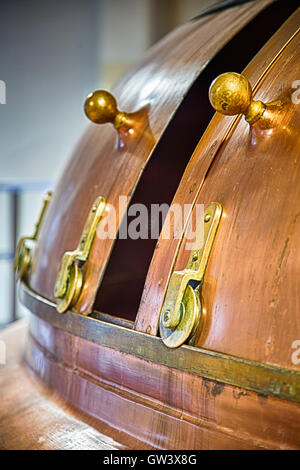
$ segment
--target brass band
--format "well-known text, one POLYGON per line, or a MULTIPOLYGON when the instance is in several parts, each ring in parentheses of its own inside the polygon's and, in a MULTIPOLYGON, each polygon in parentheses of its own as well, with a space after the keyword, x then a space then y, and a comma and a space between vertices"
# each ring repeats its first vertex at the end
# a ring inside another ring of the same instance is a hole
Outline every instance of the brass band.
POLYGON ((25 283, 20 282, 20 298, 22 303, 35 315, 57 328, 106 347, 130 354, 139 358, 219 382, 243 388, 266 396, 270 395, 287 400, 300 403, 300 372, 260 363, 186 345, 176 349, 168 349, 160 338, 145 334, 134 330, 86 316, 69 312, 63 316, 57 313, 55 303, 43 298, 31 290, 25 283))

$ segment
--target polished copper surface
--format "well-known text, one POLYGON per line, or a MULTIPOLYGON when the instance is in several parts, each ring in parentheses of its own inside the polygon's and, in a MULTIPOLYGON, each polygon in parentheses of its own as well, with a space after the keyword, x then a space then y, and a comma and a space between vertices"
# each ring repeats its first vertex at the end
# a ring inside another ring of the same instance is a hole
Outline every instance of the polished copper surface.
MULTIPOLYGON (((160 163, 168 167, 160 170, 171 173, 170 159, 156 158, 157 167, 151 166, 163 141, 167 153, 173 147, 168 131, 184 107, 183 95, 194 97, 189 92, 205 72, 204 68, 217 52, 226 50, 225 44, 270 1, 247 3, 184 25, 155 46, 135 68, 126 74, 113 91, 120 109, 131 115, 133 133, 116 131, 110 123, 100 126, 90 125, 79 144, 56 189, 42 228, 27 285, 21 283, 22 300, 32 313, 30 332, 20 335, 26 342, 26 365, 35 381, 39 379, 60 397, 49 416, 49 432, 43 430, 46 441, 52 437, 52 425, 64 398, 68 403, 65 413, 69 430, 76 423, 70 415, 76 409, 90 417, 98 439, 115 447, 172 449, 300 449, 299 412, 299 364, 292 361, 293 343, 300 337, 299 308, 299 232, 300 168, 299 106, 293 101, 293 83, 297 80, 299 41, 300 10, 296 11, 253 58, 243 72, 252 86, 254 99, 267 103, 280 100, 283 106, 267 109, 263 122, 259 119, 250 126, 241 116, 215 115, 193 150, 172 202, 191 205, 190 218, 195 218, 195 204, 209 204, 214 200, 223 206, 223 213, 209 258, 200 292, 202 306, 205 310, 205 322, 195 335, 193 344, 169 349, 157 335, 159 318, 172 272, 186 269, 190 253, 184 228, 178 227, 179 238, 158 240, 149 251, 153 256, 145 283, 141 275, 143 294, 139 308, 119 313, 108 309, 111 301, 126 290, 126 282, 134 284, 138 278, 114 278, 119 266, 110 267, 111 260, 121 259, 120 241, 94 239, 88 259, 83 267, 83 288, 75 307, 78 313, 67 311, 63 316, 56 312, 52 293, 63 252, 76 249, 91 205, 99 194, 116 206, 119 195, 127 195, 132 202, 143 192, 139 180, 156 190, 160 163), (109 294, 107 304, 101 297, 104 285, 109 294), (103 313, 92 307, 108 305, 103 313), (108 282, 120 282, 115 290, 108 282)), ((43 406, 52 398, 42 386, 38 392, 23 366, 15 369, 6 368, 0 380, 6 397, 0 408, 0 418, 7 416, 4 447, 35 446, 25 431, 23 440, 16 440, 16 433, 9 425, 9 419, 15 425, 13 403, 22 404, 22 389, 37 431, 43 427, 30 396, 39 396, 43 406)), ((272 24, 270 12, 281 12, 276 2, 267 12, 269 21, 257 30, 257 35, 249 38, 249 49, 256 37, 258 45, 272 24)), ((143 251, 127 250, 133 274, 139 271, 143 251)), ((26 416, 20 413, 20 432, 29 428, 26 416)), ((207 108, 199 109, 192 103, 200 119, 210 114, 207 108)), ((86 420, 86 415, 76 415, 75 420, 86 420)), ((180 167, 174 156, 174 172, 180 167)), ((89 421, 82 427, 89 433, 89 421)), ((227 57, 217 55, 221 63, 227 57)), ((55 445, 63 445, 55 436, 55 445)), ((203 92, 207 98, 208 86, 203 92)))
MULTIPOLYGON (((252 61, 244 72, 257 93, 265 102, 281 98, 289 101, 279 118, 277 127, 272 130, 250 129, 248 124, 241 118, 222 117, 219 113, 214 117, 194 153, 186 170, 173 202, 190 203, 205 203, 217 199, 223 206, 224 212, 216 242, 209 263, 202 291, 205 302, 207 323, 195 344, 202 347, 258 361, 295 369, 300 367, 292 363, 292 343, 299 335, 300 324, 297 314, 299 291, 295 270, 298 254, 296 248, 298 239, 299 187, 297 183, 299 140, 296 122, 300 119, 298 107, 291 102, 292 83, 297 74, 296 53, 299 43, 299 12, 292 17, 252 61)), ((182 242, 175 239, 171 242, 160 239, 151 263, 140 308, 136 322, 136 329, 156 335, 159 317, 168 281, 173 269, 179 270, 185 267, 189 255, 182 242), (169 257, 162 256, 166 249, 169 257)))
MULTIPOLYGON (((34 257, 30 282, 33 289, 47 297, 53 299, 53 291, 59 265, 63 252, 76 249, 90 207, 97 196, 102 195, 110 204, 117 206, 119 195, 131 196, 144 168, 169 121, 182 100, 188 89, 212 57, 239 30, 264 7, 269 4, 270 0, 250 3, 188 23, 180 27, 151 49, 139 65, 124 76, 113 90, 120 108, 132 113, 137 112, 136 122, 139 132, 120 141, 111 124, 100 126, 91 125, 79 143, 57 187, 42 229, 38 246, 34 257)), ((113 239, 100 240, 96 238, 91 250, 90 257, 84 268, 85 283, 76 306, 78 312, 87 313, 91 311, 99 282, 103 275, 113 244, 113 239)), ((127 206, 118 214, 117 225, 127 206)))

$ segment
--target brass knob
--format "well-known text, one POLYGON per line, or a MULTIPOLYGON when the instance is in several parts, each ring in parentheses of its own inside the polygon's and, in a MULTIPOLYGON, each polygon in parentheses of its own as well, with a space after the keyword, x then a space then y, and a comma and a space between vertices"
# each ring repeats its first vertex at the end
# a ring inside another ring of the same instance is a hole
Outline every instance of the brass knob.
POLYGON ((97 90, 94 92, 89 94, 86 99, 84 106, 85 113, 88 118, 93 122, 97 124, 112 123, 117 130, 122 126, 127 123, 128 119, 128 114, 118 110, 116 100, 112 94, 107 91, 103 90, 97 90))
POLYGON ((263 116, 267 105, 260 101, 254 101, 251 85, 246 77, 240 74, 233 72, 228 72, 217 77, 212 83, 209 89, 209 98, 211 103, 215 110, 225 115, 229 115, 244 114, 249 124, 253 124, 263 116))

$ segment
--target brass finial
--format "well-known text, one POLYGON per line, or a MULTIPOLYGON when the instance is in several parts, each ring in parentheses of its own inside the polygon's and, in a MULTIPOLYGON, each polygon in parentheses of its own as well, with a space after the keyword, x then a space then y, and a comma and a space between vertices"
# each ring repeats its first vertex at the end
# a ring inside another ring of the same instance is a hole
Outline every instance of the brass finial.
POLYGON ((93 122, 97 124, 102 124, 110 122, 114 125, 117 130, 122 126, 127 123, 128 118, 127 114, 118 110, 116 100, 112 94, 107 91, 103 90, 97 90, 87 96, 84 106, 85 113, 89 119, 93 122))
POLYGON ((253 99, 251 86, 247 78, 240 74, 233 72, 228 72, 217 77, 212 83, 209 90, 209 98, 211 103, 215 110, 225 115, 229 115, 244 114, 249 124, 253 124, 261 118, 265 112, 266 106, 262 101, 254 101, 253 99))

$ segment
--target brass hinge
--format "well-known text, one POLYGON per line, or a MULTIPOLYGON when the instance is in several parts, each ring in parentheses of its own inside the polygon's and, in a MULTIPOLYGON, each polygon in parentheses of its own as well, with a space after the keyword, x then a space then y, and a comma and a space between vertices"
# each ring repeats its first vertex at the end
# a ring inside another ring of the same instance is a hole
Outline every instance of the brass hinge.
POLYGON ((43 205, 35 228, 34 234, 30 237, 22 237, 19 241, 17 246, 15 258, 14 263, 14 269, 16 273, 17 279, 23 279, 27 273, 31 264, 31 250, 29 246, 28 247, 28 242, 37 241, 45 213, 49 203, 52 197, 52 193, 48 192, 44 197, 43 205))
POLYGON ((87 261, 96 232, 97 227, 106 206, 106 202, 104 198, 100 196, 95 201, 89 214, 81 236, 79 244, 76 250, 65 252, 62 258, 55 285, 54 291, 54 295, 56 299, 56 307, 58 312, 61 313, 65 312, 75 304, 79 296, 83 286, 83 280, 82 265, 87 261))
POLYGON ((171 348, 176 348, 184 343, 192 340, 203 319, 203 315, 199 293, 199 289, 203 282, 206 268, 215 237, 222 213, 222 206, 218 203, 211 203, 204 212, 204 236, 200 243, 197 237, 186 267, 183 271, 174 271, 171 276, 166 295, 161 312, 159 325, 160 331, 160 335, 165 345, 171 348))

